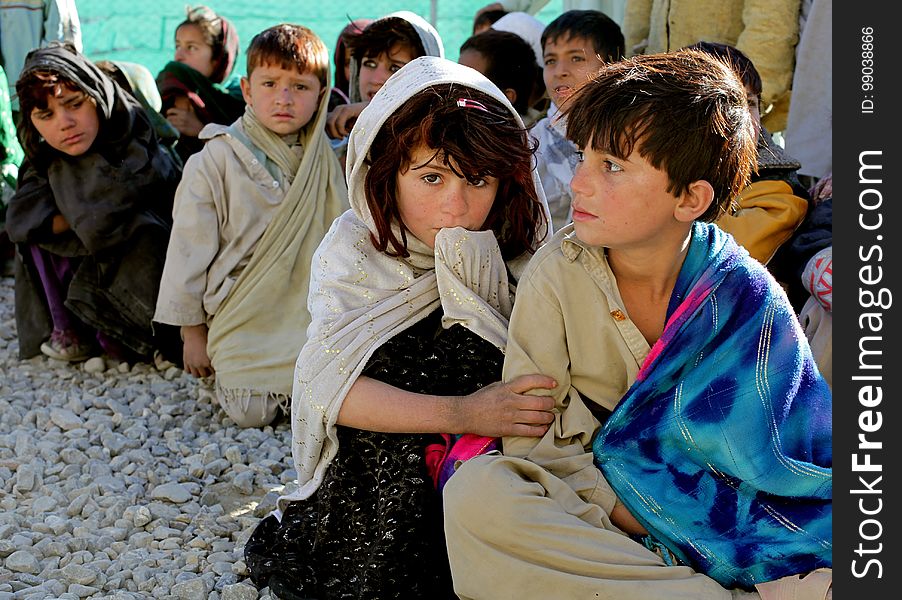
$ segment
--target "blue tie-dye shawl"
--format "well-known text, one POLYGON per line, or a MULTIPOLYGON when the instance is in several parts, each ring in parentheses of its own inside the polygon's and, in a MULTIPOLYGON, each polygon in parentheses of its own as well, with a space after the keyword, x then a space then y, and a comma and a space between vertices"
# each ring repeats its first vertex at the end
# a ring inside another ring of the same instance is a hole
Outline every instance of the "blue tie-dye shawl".
POLYGON ((623 503, 651 534, 684 562, 728 587, 745 586, 832 565, 832 507, 831 392, 817 370, 809 348, 784 293, 766 271, 717 226, 695 223, 690 247, 670 300, 665 330, 645 360, 636 379, 593 442, 595 461, 623 503))

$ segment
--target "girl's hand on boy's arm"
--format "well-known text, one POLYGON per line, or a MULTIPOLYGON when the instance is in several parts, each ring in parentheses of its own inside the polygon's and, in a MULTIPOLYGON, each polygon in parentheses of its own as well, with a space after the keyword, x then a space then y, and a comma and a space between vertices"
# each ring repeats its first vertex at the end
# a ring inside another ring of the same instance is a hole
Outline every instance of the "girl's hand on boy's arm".
POLYGON ((368 102, 360 102, 356 103, 340 105, 336 107, 327 115, 326 132, 329 137, 333 139, 341 139, 349 135, 352 128, 358 117, 362 111, 368 104, 368 102))
POLYGON ((508 383, 496 382, 460 399, 458 412, 463 420, 459 428, 461 432, 493 437, 515 436, 536 437, 543 436, 554 419, 553 409, 555 402, 552 396, 526 395, 532 389, 554 389, 558 384, 550 377, 538 374, 520 375, 508 383))
POLYGON ((468 396, 438 396, 409 392, 365 376, 358 377, 343 401, 337 420, 337 424, 364 430, 392 433, 470 433, 492 437, 498 437, 511 434, 539 436, 544 434, 553 418, 553 398, 549 397, 524 395, 526 391, 538 388, 553 388, 556 384, 552 379, 541 375, 525 375, 506 383, 492 384, 468 396))
POLYGON ((184 370, 191 375, 199 378, 206 377, 214 373, 207 351, 207 337, 208 329, 205 324, 190 326, 181 326, 181 333, 183 340, 183 354, 184 370))

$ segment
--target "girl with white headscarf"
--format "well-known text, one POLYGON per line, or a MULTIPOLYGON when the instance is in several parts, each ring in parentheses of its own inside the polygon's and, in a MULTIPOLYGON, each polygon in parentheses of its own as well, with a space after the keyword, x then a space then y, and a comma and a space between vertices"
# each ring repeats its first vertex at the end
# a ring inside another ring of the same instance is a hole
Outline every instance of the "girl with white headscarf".
POLYGON ((292 403, 292 448, 300 488, 280 499, 279 510, 259 525, 244 550, 253 581, 287 597, 453 598, 442 529, 439 487, 453 471, 454 461, 491 449, 494 436, 513 430, 541 436, 551 416, 541 399, 524 393, 533 388, 555 386, 551 379, 533 374, 501 385, 499 379, 515 282, 529 256, 548 235, 550 220, 540 185, 532 169, 532 150, 519 116, 498 88, 476 71, 440 58, 422 57, 410 62, 388 81, 362 113, 350 137, 347 178, 352 209, 337 219, 313 258, 309 304, 313 321, 296 366, 292 403))

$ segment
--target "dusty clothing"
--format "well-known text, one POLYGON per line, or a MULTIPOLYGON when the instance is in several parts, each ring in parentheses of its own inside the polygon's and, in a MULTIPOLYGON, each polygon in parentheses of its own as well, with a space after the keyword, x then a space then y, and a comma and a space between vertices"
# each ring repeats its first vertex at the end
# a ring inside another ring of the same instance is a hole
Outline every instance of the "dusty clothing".
POLYGON ((570 184, 578 162, 576 145, 566 138, 566 117, 561 118, 556 107, 552 104, 548 116, 540 120, 530 131, 531 135, 536 138, 539 144, 536 153, 536 169, 541 181, 551 213, 555 232, 571 222, 571 211, 572 195, 570 184))
MULTIPOLYGON (((97 139, 90 150, 76 157, 61 154, 42 141, 34 147, 25 146, 26 158, 21 170, 18 189, 11 201, 7 216, 7 228, 12 242, 36 245, 59 256, 80 257, 78 269, 71 284, 67 305, 83 322, 109 335, 141 355, 149 355, 155 346, 150 325, 169 234, 172 199, 181 172, 172 157, 162 148, 142 107, 87 59, 58 48, 46 48, 30 54, 23 73, 35 68, 57 70, 73 81, 97 102, 100 125, 97 139), (50 223, 56 214, 63 215, 71 230, 53 235, 50 223)), ((21 357, 37 355, 42 340, 49 336, 52 326, 43 301, 33 301, 43 296, 26 252, 18 252, 17 307, 21 357)))
MULTIPOLYGON (((365 191, 367 155, 385 120, 416 94, 437 84, 452 83, 493 95, 520 125, 518 114, 499 90, 478 72, 437 57, 419 57, 392 76, 361 115, 350 136, 348 182, 352 209, 337 219, 314 256, 309 299, 312 322, 297 361, 292 399, 292 449, 300 489, 279 499, 279 511, 259 525, 248 551, 248 565, 265 579, 285 580, 289 591, 314 589, 316 597, 399 598, 442 598, 451 594, 438 508, 439 496, 433 487, 426 458, 427 445, 444 440, 441 435, 387 435, 351 430, 337 426, 338 414, 350 389, 362 374, 405 389, 446 395, 472 392, 497 377, 514 293, 507 271, 518 274, 526 254, 505 262, 493 231, 470 231, 460 227, 440 229, 433 248, 411 235, 407 239, 408 257, 389 256, 374 247, 371 235, 376 229, 365 191), (284 574, 280 574, 280 560, 287 561, 284 574)), ((538 228, 536 243, 545 237, 545 228, 538 228)))
POLYGON ((604 593, 617 598, 679 597, 694 598, 730 598, 732 593, 684 566, 666 566, 671 555, 722 582, 745 586, 782 577, 781 569, 804 573, 828 559, 831 510, 829 390, 819 376, 785 296, 768 274, 716 226, 695 224, 688 253, 673 292, 664 333, 651 350, 629 318, 602 248, 587 247, 573 238, 570 228, 558 233, 529 265, 519 287, 506 356, 505 379, 537 371, 556 378, 556 419, 544 438, 504 438, 504 458, 485 457, 466 462, 446 487, 446 531, 456 590, 464 598, 499 597, 492 573, 510 574, 500 596, 539 598, 552 591, 562 598, 604 593), (608 516, 621 501, 667 550, 653 554, 618 531, 608 516), (771 513, 794 523, 806 535, 794 535, 772 523, 771 513), (718 524, 739 532, 757 531, 729 541, 718 524), (710 405, 708 393, 733 407, 729 412, 710 405), (723 335, 731 335, 748 343, 725 344, 723 335), (532 326, 537 313, 543 315, 543 328, 532 326), (749 432, 735 433, 747 423, 756 424, 749 432), (768 452, 776 436, 784 445, 768 452), (756 546, 756 540, 766 538, 777 542, 756 546), (766 391, 754 383, 766 379, 766 391), (687 459, 700 451, 705 459, 687 459))
MULTIPOLYGON (((366 156, 383 122, 413 95, 435 84, 456 83, 489 93, 510 110, 519 124, 519 116, 499 90, 478 72, 437 57, 419 57, 392 76, 361 115, 350 136, 347 177, 351 209, 336 220, 314 256, 309 299, 312 320, 306 344, 298 357, 292 400, 293 455, 299 478, 299 491, 281 501, 303 500, 318 488, 326 468, 338 451, 335 425, 342 402, 371 355, 382 344, 441 305, 444 309, 443 323, 447 328, 458 322, 500 348, 506 343, 507 319, 512 301, 508 270, 516 277, 529 257, 525 254, 505 262, 493 231, 469 231, 459 227, 438 231, 434 250, 413 236, 408 236, 409 258, 394 257, 375 250, 370 235, 376 228, 365 197, 366 156)), ((539 241, 545 237, 545 228, 539 228, 539 241)), ((544 209, 544 195, 538 194, 544 209)))
MULTIPOLYGON (((634 48, 646 39, 648 44, 637 53, 649 54, 672 51, 702 41, 723 43, 734 46, 747 55, 761 75, 763 86, 762 96, 763 108, 771 104, 779 104, 773 110, 783 113, 787 110, 793 74, 795 47, 798 41, 800 0, 632 0, 627 3, 623 26, 627 55, 635 54, 634 48)), ((769 123, 770 130, 781 131, 785 125, 785 113, 780 123, 769 123)))
POLYGON ((274 167, 270 172, 263 152, 254 152, 239 120, 231 126, 212 124, 205 127, 200 137, 207 142, 204 151, 189 159, 175 197, 170 253, 175 258, 168 263, 165 269, 155 316, 155 321, 177 325, 195 325, 208 322, 215 314, 249 260, 256 246, 282 201, 288 188, 287 178, 274 167))
POLYGON ((246 413, 265 404, 258 422, 272 413, 271 399, 287 399, 291 391, 293 367, 310 319, 306 308, 311 256, 334 219, 347 208, 346 189, 338 163, 326 140, 324 126, 328 97, 324 95, 313 120, 290 140, 293 146, 261 125, 249 106, 245 115, 228 129, 212 125, 204 129, 211 137, 203 151, 190 159, 176 198, 175 229, 170 253, 181 258, 168 261, 155 320, 176 325, 209 325, 207 351, 216 374, 217 395, 228 410, 246 413))

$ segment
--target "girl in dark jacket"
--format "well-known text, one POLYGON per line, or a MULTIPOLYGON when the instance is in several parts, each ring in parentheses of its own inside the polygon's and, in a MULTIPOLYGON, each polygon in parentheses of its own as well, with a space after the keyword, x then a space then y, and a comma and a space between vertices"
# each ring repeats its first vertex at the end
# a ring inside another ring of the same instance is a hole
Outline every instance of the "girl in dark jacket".
POLYGON ((173 157, 162 148, 144 110, 110 78, 68 44, 56 44, 30 52, 16 86, 21 108, 18 130, 26 156, 20 172, 17 192, 9 204, 6 229, 16 246, 16 315, 21 359, 42 353, 54 359, 69 361, 85 360, 99 349, 122 361, 149 358, 162 342, 150 329, 171 223, 172 200, 181 172, 173 157))

